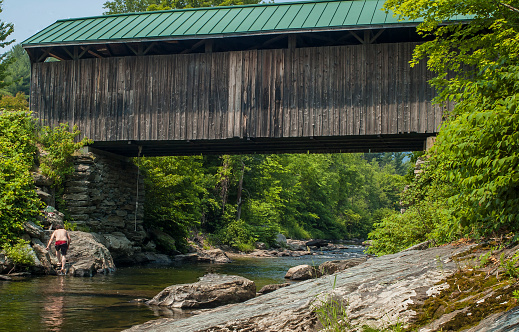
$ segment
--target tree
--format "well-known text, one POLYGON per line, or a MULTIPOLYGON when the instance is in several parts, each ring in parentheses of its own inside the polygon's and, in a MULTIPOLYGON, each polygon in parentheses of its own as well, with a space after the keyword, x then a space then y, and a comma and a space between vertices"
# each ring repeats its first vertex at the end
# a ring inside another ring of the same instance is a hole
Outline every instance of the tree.
POLYGON ((107 15, 124 13, 137 12, 142 12, 146 11, 149 6, 153 4, 158 4, 161 0, 114 0, 112 1, 107 1, 103 4, 103 8, 108 10, 103 14, 107 15))
MULTIPOLYGON (((430 154, 428 166, 422 176, 414 182, 407 196, 412 205, 407 212, 415 213, 423 226, 414 242, 430 238, 443 242, 462 236, 474 237, 519 230, 519 168, 519 0, 490 1, 486 0, 446 0, 441 2, 424 0, 388 0, 384 6, 402 17, 424 20, 418 27, 418 32, 431 39, 416 47, 411 62, 412 66, 421 61, 427 61, 428 68, 438 74, 431 82, 439 93, 436 103, 453 102, 455 106, 443 124, 434 147, 430 154), (428 221, 418 212, 427 210, 434 212, 438 216, 428 221), (462 16, 465 20, 456 22, 450 19, 462 16), (449 212, 450 214, 438 213, 438 209, 449 212)), ((378 234, 384 229, 378 229, 374 234, 375 240, 378 234)), ((397 218, 404 223, 410 218, 397 218)))
MULTIPOLYGON (((3 48, 13 43, 15 40, 6 41, 10 34, 14 32, 14 25, 11 23, 6 23, 0 20, 0 48, 3 48)), ((2 54, 0 57, 0 89, 8 85, 5 81, 7 67, 10 63, 10 59, 6 59, 6 54, 2 54)), ((0 0, 0 13, 2 12, 2 8, 3 0, 0 0)))
POLYGON ((399 175, 405 175, 408 171, 409 166, 410 154, 405 152, 388 152, 384 153, 366 153, 362 156, 369 162, 375 161, 382 167, 387 165, 391 165, 399 175))
POLYGON ((5 82, 9 85, 1 90, 0 93, 5 94, 9 94, 14 96, 22 92, 25 96, 29 96, 30 90, 31 67, 30 60, 28 55, 20 44, 16 44, 6 55, 8 64, 5 73, 5 82))
POLYGON ((143 157, 136 162, 145 174, 146 203, 144 209, 145 214, 148 221, 147 227, 160 229, 174 237, 177 242, 177 249, 182 249, 186 244, 185 240, 192 229, 199 225, 202 213, 201 208, 202 204, 201 200, 207 191, 204 187, 204 175, 202 171, 202 157, 143 157))
POLYGON ((103 8, 109 10, 103 14, 107 14, 105 15, 134 12, 152 11, 190 8, 208 7, 221 6, 242 5, 253 4, 257 4, 260 0, 210 0, 206 1, 196 0, 113 0, 104 2, 103 8))
POLYGON ((206 1, 200 0, 162 0, 156 4, 153 4, 148 7, 148 10, 163 10, 178 9, 189 8, 210 7, 221 6, 244 5, 255 4, 259 3, 259 0, 210 0, 206 1))

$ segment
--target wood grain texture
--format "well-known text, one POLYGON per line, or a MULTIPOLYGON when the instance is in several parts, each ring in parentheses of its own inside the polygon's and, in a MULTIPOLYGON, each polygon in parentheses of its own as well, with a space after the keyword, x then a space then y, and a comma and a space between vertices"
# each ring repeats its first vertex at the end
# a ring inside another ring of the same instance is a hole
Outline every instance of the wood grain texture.
POLYGON ((430 103, 436 92, 426 83, 433 76, 423 64, 410 69, 408 62, 415 44, 409 43, 243 51, 218 53, 147 56, 37 63, 32 64, 31 109, 44 125, 56 126, 60 121, 78 125, 83 135, 97 141, 154 140, 158 141, 269 137, 275 138, 397 134, 402 133, 436 133, 442 120, 442 108, 430 103))

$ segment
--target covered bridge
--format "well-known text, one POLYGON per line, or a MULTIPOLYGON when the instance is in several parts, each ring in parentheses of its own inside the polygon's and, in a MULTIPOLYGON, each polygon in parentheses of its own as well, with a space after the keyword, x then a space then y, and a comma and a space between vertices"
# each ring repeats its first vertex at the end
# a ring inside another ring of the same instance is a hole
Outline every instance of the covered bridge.
POLYGON ((315 1, 148 12, 59 20, 22 43, 32 62, 30 106, 44 125, 54 126, 61 122, 78 125, 83 135, 95 140, 94 147, 122 155, 137 156, 140 146, 144 155, 173 155, 239 153, 406 151, 422 149, 426 138, 436 133, 442 120, 443 108, 430 104, 435 94, 427 82, 432 76, 424 64, 411 69, 408 64, 414 47, 421 41, 415 30, 417 22, 402 22, 381 10, 384 0, 348 1, 319 0, 315 1))

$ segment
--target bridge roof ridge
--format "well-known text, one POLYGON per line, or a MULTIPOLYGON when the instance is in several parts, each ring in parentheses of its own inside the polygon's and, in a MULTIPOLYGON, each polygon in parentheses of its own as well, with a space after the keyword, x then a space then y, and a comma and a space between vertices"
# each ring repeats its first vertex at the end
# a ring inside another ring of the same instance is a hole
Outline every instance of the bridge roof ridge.
POLYGON ((289 32, 304 32, 316 30, 354 28, 359 26, 384 25, 388 21, 401 24, 417 24, 411 21, 386 20, 386 16, 393 16, 382 11, 383 0, 312 0, 279 3, 195 8, 120 14, 61 19, 22 42, 23 47, 93 42, 127 42, 133 39, 148 40, 221 37, 231 35, 241 35, 289 32), (357 11, 347 10, 342 20, 337 11, 342 4, 361 8, 357 11), (251 24, 263 18, 267 19, 261 24, 251 24), (217 24, 226 19, 231 20, 226 24, 217 24), (380 18, 376 22, 372 21, 374 17, 380 18), (354 14, 358 16, 347 19, 354 14), (376 10, 382 12, 375 15, 376 10), (363 5, 370 2, 370 6, 363 5), (328 19, 318 19, 323 17, 328 19))
MULTIPOLYGON (((383 10, 384 0, 309 0, 264 4, 194 8, 144 12, 61 19, 22 42, 25 49, 58 46, 152 42, 158 41, 173 42, 181 40, 194 40, 229 37, 254 36, 273 34, 279 34, 357 30, 408 27, 413 27, 419 24, 421 20, 405 20, 396 18, 392 13, 388 13, 383 10)), ((455 20, 463 20, 468 18, 456 17, 455 20)))
POLYGON ((267 7, 272 6, 277 7, 283 5, 300 5, 317 3, 340 2, 362 2, 360 3, 369 2, 378 2, 381 0, 300 0, 302 1, 294 0, 289 1, 276 3, 262 3, 254 4, 234 5, 223 6, 203 7, 189 8, 175 9, 163 10, 149 11, 137 12, 102 15, 97 15, 85 17, 71 18, 66 18, 57 20, 56 22, 66 21, 73 20, 80 20, 92 18, 96 18, 115 17, 124 16, 141 15, 159 13, 173 12, 196 11, 204 11, 226 9, 248 8, 251 7, 267 7))

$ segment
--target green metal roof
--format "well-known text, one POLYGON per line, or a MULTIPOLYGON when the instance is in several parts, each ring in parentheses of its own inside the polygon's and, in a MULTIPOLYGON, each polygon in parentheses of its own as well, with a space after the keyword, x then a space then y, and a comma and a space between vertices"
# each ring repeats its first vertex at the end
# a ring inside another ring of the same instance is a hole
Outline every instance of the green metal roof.
POLYGON ((353 29, 362 26, 373 26, 412 23, 399 21, 391 14, 386 14, 381 8, 386 0, 345 1, 334 0, 313 1, 205 8, 135 13, 59 20, 21 43, 25 47, 62 44, 128 42, 132 40, 150 40, 196 38, 206 38, 229 35, 239 35, 333 29, 353 29))

